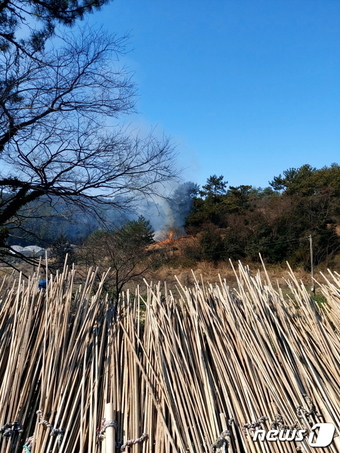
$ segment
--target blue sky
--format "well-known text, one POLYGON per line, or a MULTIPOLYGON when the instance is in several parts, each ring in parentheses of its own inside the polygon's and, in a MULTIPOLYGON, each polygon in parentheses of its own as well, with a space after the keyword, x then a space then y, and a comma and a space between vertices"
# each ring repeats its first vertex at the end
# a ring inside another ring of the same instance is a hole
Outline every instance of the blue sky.
POLYGON ((335 162, 339 163, 340 127, 340 2, 335 0, 116 0, 91 16, 90 21, 120 35, 129 32, 129 53, 123 60, 134 74, 133 78, 138 88, 137 114, 125 120, 145 131, 157 126, 157 133, 170 136, 177 145, 178 167, 184 168, 182 178, 202 185, 211 174, 223 175, 230 185, 249 184, 258 187, 267 187, 269 180, 291 167, 298 167, 306 163, 318 168, 335 162))

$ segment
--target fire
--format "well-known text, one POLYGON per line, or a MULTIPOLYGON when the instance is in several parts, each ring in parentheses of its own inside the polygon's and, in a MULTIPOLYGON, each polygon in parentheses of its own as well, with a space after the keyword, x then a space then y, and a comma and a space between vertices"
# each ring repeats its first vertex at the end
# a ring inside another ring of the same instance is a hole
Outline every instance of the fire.
POLYGON ((166 239, 162 241, 158 242, 158 244, 167 244, 173 242, 174 242, 174 232, 172 231, 171 230, 168 234, 168 235, 167 239, 166 239))
POLYGON ((184 240, 185 240, 189 238, 193 238, 193 236, 192 235, 188 235, 184 237, 181 237, 177 239, 175 239, 175 233, 172 231, 171 230, 168 234, 168 236, 165 240, 157 242, 157 244, 161 245, 164 244, 170 244, 184 240))

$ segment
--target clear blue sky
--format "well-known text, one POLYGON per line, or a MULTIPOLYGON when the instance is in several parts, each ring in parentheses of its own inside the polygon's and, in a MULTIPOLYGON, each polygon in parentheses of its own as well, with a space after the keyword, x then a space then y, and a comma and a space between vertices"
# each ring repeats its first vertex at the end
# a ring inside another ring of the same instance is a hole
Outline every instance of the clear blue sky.
POLYGON ((177 146, 179 167, 185 167, 182 177, 202 185, 211 174, 223 175, 230 185, 248 184, 265 187, 274 176, 291 167, 298 167, 306 163, 319 168, 340 160, 340 2, 335 0, 116 0, 91 17, 90 21, 119 34, 130 32, 130 53, 123 60, 133 72, 139 95, 137 106, 139 114, 131 117, 128 121, 144 130, 157 126, 157 131, 172 137, 177 146))

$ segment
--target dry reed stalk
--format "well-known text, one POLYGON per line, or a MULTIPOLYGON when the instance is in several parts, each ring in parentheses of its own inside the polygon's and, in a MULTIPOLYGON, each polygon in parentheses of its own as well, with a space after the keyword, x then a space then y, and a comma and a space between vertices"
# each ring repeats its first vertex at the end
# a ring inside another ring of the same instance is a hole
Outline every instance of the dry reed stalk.
MULTIPOLYGON (((258 273, 254 278, 240 263, 238 270, 234 269, 237 284, 233 291, 221 277, 219 285, 207 285, 194 278, 194 286, 188 289, 177 280, 178 295, 174 296, 165 285, 146 285, 146 297, 142 297, 138 288, 135 295, 123 293, 116 314, 102 291, 105 277, 96 286, 96 272, 90 270, 84 283, 77 289, 75 283, 75 269, 64 268, 60 274, 49 276, 47 292, 37 290, 38 273, 26 282, 22 277, 10 287, 8 279, 1 285, 0 334, 0 420, 2 425, 19 421, 23 432, 15 432, 11 439, 0 435, 0 451, 6 453, 21 452, 27 436, 35 437, 30 453, 104 453, 116 451, 115 441, 121 445, 129 439, 134 439, 131 451, 147 453, 208 452, 224 430, 228 430, 229 453, 293 453, 298 445, 307 453, 316 452, 305 442, 255 442, 242 431, 243 424, 254 422, 269 430, 271 422, 276 419, 280 426, 296 424, 308 430, 316 422, 328 421, 339 428, 340 322, 339 312, 340 274, 330 273, 319 286, 328 303, 320 308, 311 298, 307 290, 290 271, 289 280, 291 299, 285 299, 279 287, 275 290, 264 268, 265 284, 258 273), (116 420, 117 428, 102 425, 102 418, 116 420), (98 438, 98 430, 102 430, 103 441, 98 438), (35 413, 39 409, 43 412, 40 418, 35 413)), ((323 452, 340 452, 339 436, 323 452)))

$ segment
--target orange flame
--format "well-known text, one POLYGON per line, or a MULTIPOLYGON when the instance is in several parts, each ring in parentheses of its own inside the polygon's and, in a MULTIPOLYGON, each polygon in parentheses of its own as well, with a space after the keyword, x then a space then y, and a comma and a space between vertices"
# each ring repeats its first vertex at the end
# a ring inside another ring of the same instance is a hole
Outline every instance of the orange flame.
POLYGON ((176 239, 174 239, 174 234, 176 234, 172 231, 171 230, 168 234, 168 238, 162 241, 156 242, 161 245, 162 244, 169 244, 174 243, 185 240, 189 238, 193 238, 195 236, 191 235, 187 235, 187 236, 176 239))
POLYGON ((159 241, 158 244, 165 244, 169 243, 174 242, 173 236, 174 238, 174 232, 170 231, 168 234, 168 238, 162 241, 159 241))

